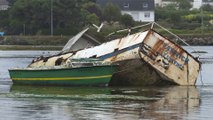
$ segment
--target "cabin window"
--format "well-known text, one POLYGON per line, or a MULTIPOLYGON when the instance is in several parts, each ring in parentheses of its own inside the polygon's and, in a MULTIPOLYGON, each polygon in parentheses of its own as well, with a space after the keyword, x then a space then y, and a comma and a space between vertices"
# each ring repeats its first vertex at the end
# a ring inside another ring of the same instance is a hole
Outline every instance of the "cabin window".
POLYGON ((148 3, 146 2, 143 3, 143 8, 148 8, 148 3))
POLYGON ((124 3, 123 6, 123 8, 129 8, 129 3, 124 3))
POLYGON ((114 52, 118 51, 118 48, 117 48, 113 50, 115 51, 114 52))
POLYGON ((149 12, 145 12, 144 15, 145 18, 150 18, 150 13, 149 12))
POLYGON ((92 55, 94 56, 88 57, 91 58, 97 58, 97 55, 92 55))

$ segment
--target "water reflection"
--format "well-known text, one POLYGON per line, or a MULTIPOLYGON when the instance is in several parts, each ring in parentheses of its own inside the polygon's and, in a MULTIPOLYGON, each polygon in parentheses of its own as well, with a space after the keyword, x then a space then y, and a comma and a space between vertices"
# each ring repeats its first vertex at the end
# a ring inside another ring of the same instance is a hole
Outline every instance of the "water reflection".
MULTIPOLYGON (((0 84, 0 94, 9 93, 10 93, 12 84, 0 84)), ((3 83, 2 81, 1 83, 3 83)), ((7 81, 7 83, 8 83, 8 82, 7 81)))
MULTIPOLYGON (((80 87, 53 87, 31 86, 21 86, 13 85, 11 88, 9 93, 5 91, 5 94, 0 94, 0 98, 7 99, 7 105, 0 103, 0 110, 2 107, 8 108, 3 111, 0 111, 0 115, 3 116, 13 114, 12 118, 8 116, 5 118, 12 119, 69 119, 124 119, 169 119, 183 119, 183 116, 187 116, 191 112, 198 109, 200 105, 200 96, 199 92, 197 88, 193 86, 180 86, 160 87, 126 88, 114 88, 80 87)), ((5 87, 0 86, 0 90, 6 88, 5 87)))
POLYGON ((164 120, 167 119, 181 119, 182 117, 200 106, 200 96, 198 90, 194 87, 176 86, 178 87, 174 87, 163 89, 162 90, 167 92, 163 98, 159 100, 150 104, 148 108, 148 110, 144 111, 143 118, 155 118, 164 120))
POLYGON ((86 96, 93 95, 106 94, 104 95, 110 94, 109 88, 105 87, 101 88, 102 87, 71 87, 53 86, 33 86, 17 85, 13 85, 11 88, 11 92, 14 93, 19 93, 20 97, 22 95, 33 97, 38 97, 51 98, 51 97, 55 99, 59 99, 64 97, 65 98, 75 98, 82 96, 83 99, 86 96))
MULTIPOLYGON (((195 109, 198 109, 200 105, 201 101, 199 92, 197 88, 193 86, 172 86, 174 87, 160 88, 155 88, 157 87, 150 88, 146 88, 140 89, 134 92, 134 90, 129 91, 129 89, 124 90, 126 89, 120 91, 121 94, 130 95, 134 94, 134 96, 143 96, 148 99, 141 101, 142 102, 144 106, 141 106, 141 108, 138 108, 137 113, 138 111, 138 118, 143 119, 157 119, 161 120, 181 119, 185 114, 187 117, 187 114, 195 109)), ((127 102, 127 99, 123 99, 123 101, 127 104, 132 102, 127 102)), ((121 105, 120 108, 125 108, 125 106, 121 105)), ((139 103, 139 101, 137 102, 134 101, 133 103, 139 103)))
MULTIPOLYGON (((213 106, 212 101, 213 97, 212 71, 213 64, 203 64, 202 74, 203 81, 206 86, 197 88, 192 86, 191 87, 183 86, 155 87, 127 88, 111 88, 67 87, 56 87, 24 86, 11 85, 8 72, 8 68, 21 67, 25 67, 32 61, 32 57, 39 56, 42 54, 37 51, 0 51, 0 67, 1 65, 0 74, 0 113, 1 119, 10 120, 24 120, 35 119, 56 120, 61 119, 65 120, 80 119, 91 119, 95 120, 106 119, 123 119, 121 120, 143 119, 212 119, 213 106), (24 58, 16 58, 21 56, 24 58), (202 97, 202 103, 200 102, 202 97)), ((200 49, 209 52, 201 58, 209 58, 213 56, 213 47, 200 47, 200 49)), ((197 84, 200 84, 199 79, 197 84)))

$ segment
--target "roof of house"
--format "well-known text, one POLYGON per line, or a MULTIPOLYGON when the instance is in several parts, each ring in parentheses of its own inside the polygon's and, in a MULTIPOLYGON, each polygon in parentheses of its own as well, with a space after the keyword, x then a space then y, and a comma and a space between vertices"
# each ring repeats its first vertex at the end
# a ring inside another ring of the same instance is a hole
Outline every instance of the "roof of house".
POLYGON ((117 5, 119 6, 121 10, 138 11, 154 10, 154 0, 96 0, 97 1, 95 2, 101 6, 105 6, 108 2, 112 2, 112 3, 117 5))
POLYGON ((0 5, 9 5, 9 2, 6 0, 0 0, 0 5))

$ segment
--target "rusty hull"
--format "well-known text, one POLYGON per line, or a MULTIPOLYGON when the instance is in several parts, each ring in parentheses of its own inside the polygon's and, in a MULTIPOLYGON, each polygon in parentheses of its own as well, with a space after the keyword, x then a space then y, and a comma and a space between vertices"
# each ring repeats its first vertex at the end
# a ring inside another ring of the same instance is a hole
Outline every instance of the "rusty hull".
POLYGON ((200 62, 191 55, 181 47, 180 46, 165 38, 161 36, 161 35, 154 31, 149 31, 140 48, 140 53, 139 53, 142 59, 156 70, 159 75, 164 79, 175 83, 179 85, 195 85, 200 69, 200 62))
POLYGON ((163 37, 153 30, 148 30, 148 31, 136 33, 123 38, 118 39, 107 42, 97 46, 77 51, 78 52, 68 52, 61 55, 50 56, 47 60, 44 59, 36 60, 28 66, 31 67, 54 66, 57 60, 62 58, 63 60, 61 63, 61 65, 65 64, 67 58, 98 58, 102 60, 109 61, 117 64, 118 63, 120 64, 119 71, 113 75, 112 79, 109 85, 114 86, 131 85, 138 86, 151 85, 166 84, 189 85, 195 85, 199 73, 200 67, 200 63, 182 48, 171 41, 163 37))
POLYGON ((70 57, 73 58, 98 58, 103 60, 115 62, 124 60, 135 59, 138 57, 138 52, 139 44, 141 44, 148 32, 149 31, 144 31, 146 32, 141 32, 122 38, 118 39, 108 42, 102 44, 98 46, 93 47, 77 51, 78 52, 69 52, 61 54, 48 57, 48 59, 44 58, 38 58, 34 60, 33 61, 29 66, 30 67, 41 67, 46 66, 50 67, 51 66, 55 66, 55 61, 56 63, 57 59, 62 58, 65 60, 70 57))

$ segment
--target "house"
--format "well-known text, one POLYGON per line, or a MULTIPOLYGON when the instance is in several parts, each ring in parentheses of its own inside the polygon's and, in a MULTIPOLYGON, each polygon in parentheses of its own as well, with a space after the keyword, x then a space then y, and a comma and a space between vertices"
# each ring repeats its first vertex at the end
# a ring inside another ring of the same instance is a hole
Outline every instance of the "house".
POLYGON ((155 0, 155 6, 162 6, 162 0, 155 0))
POLYGON ((0 0, 0 10, 7 10, 9 7, 9 2, 6 0, 0 0))
POLYGON ((154 5, 154 0, 96 0, 96 3, 100 5, 102 7, 103 7, 109 2, 111 2, 116 5, 121 9, 121 13, 122 15, 124 14, 128 14, 132 16, 135 21, 148 22, 153 22, 155 18, 154 5))

